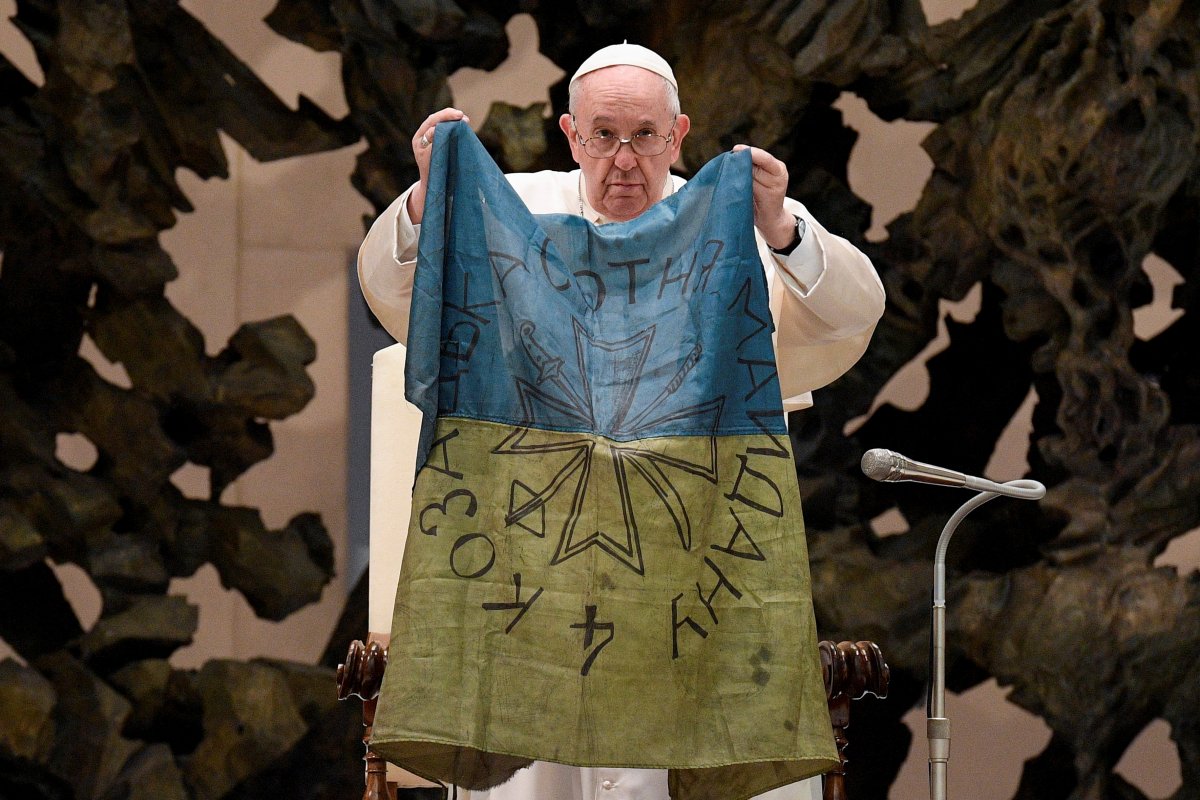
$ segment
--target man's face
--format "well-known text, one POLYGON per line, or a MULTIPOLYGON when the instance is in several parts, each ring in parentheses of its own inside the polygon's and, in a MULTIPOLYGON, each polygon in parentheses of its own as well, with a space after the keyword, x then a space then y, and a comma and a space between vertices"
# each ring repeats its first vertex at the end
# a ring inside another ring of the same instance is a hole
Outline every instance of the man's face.
POLYGON ((583 172, 588 202, 601 214, 612 221, 625 221, 638 216, 662 198, 670 166, 679 158, 681 143, 691 124, 685 114, 674 118, 667 101, 667 90, 661 77, 647 70, 631 66, 613 66, 581 76, 577 91, 574 125, 569 114, 560 116, 560 127, 569 140, 573 157, 583 172), (630 144, 622 144, 614 156, 596 159, 586 153, 580 142, 602 132, 625 139, 646 131, 673 137, 662 154, 651 156, 636 155, 630 144))

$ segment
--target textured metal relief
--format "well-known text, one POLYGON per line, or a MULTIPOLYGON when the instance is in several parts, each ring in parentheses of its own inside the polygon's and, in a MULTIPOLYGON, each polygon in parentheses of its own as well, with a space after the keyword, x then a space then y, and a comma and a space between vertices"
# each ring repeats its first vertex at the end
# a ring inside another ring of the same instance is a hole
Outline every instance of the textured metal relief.
POLYGON ((32 43, 46 80, 37 87, 0 57, 0 582, 0 636, 26 663, 0 663, 0 796, 215 798, 293 747, 329 705, 303 666, 212 662, 200 671, 172 670, 166 658, 193 639, 199 609, 168 592, 170 581, 211 562, 225 586, 240 591, 260 617, 277 620, 318 599, 333 572, 333 544, 316 514, 299 513, 280 530, 268 530, 257 509, 221 503, 225 486, 273 452, 270 423, 302 410, 316 391, 305 367, 315 359, 315 344, 291 316, 244 324, 216 355, 207 354, 201 332, 165 298, 163 289, 177 272, 157 237, 191 206, 174 179, 180 167, 206 178, 229 175, 218 133, 222 129, 261 161, 342 147, 356 138, 352 128, 328 117, 306 100, 293 112, 199 23, 172 1, 20 2, 13 22, 32 43), (84 632, 47 560, 82 567, 100 592, 100 620, 84 632), (84 436, 97 451, 94 465, 72 469, 56 457, 56 439, 62 434, 84 436), (211 479, 208 499, 185 498, 169 478, 187 463, 208 468, 211 479), (108 381, 79 353, 85 336, 128 377, 128 383, 108 381))

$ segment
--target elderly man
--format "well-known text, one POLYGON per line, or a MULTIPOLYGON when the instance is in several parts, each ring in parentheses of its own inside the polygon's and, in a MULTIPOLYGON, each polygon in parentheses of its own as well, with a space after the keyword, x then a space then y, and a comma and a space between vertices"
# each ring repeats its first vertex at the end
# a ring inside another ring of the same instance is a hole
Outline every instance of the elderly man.
MULTIPOLYGON (((670 173, 691 123, 680 111, 677 85, 670 66, 657 54, 636 45, 621 44, 602 49, 585 61, 570 81, 570 110, 558 120, 579 169, 569 173, 547 172, 508 175, 511 185, 533 214, 576 213, 596 225, 634 220, 685 183, 670 173)), ((884 292, 870 261, 852 244, 828 232, 802 205, 785 197, 789 174, 785 165, 765 151, 751 146, 753 220, 776 329, 774 343, 783 408, 790 411, 811 405, 811 392, 843 374, 861 356, 883 311, 884 292)), ((369 305, 391 334, 402 342, 406 340, 418 240, 430 170, 432 146, 439 123, 465 118, 461 111, 446 108, 426 118, 411 140, 421 179, 394 202, 374 224, 359 253, 360 281, 369 305)), ((572 767, 539 761, 493 790, 459 795, 496 800, 666 800, 666 770, 572 767)), ((761 796, 781 800, 819 797, 818 781, 779 788, 761 796)))

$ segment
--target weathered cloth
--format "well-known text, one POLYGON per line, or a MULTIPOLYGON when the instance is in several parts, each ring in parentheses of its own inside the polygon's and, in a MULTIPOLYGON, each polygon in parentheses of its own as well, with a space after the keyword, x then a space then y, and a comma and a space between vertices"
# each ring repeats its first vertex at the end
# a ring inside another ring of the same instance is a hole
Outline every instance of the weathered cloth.
POLYGON ((711 161, 688 185, 632 221, 597 227, 572 214, 531 215, 465 124, 438 126, 411 309, 406 395, 425 415, 410 531, 397 593, 387 671, 371 741, 380 755, 418 774, 473 789, 496 785, 532 761, 669 768, 672 797, 687 800, 742 798, 825 771, 837 763, 818 662, 799 497, 775 370, 765 281, 753 234, 749 153, 728 154, 711 161))

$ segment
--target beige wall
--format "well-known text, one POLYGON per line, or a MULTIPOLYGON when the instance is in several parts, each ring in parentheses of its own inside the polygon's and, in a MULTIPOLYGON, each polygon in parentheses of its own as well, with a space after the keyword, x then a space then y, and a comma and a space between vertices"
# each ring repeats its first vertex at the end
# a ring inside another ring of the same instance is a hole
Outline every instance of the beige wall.
MULTIPOLYGON (((317 343, 317 359, 309 369, 317 388, 316 398, 300 413, 274 426, 276 455, 253 468, 225 492, 223 502, 259 507, 269 528, 282 526, 293 514, 309 509, 320 513, 334 540, 338 573, 320 601, 278 624, 257 619, 239 593, 223 590, 211 565, 172 585, 172 591, 186 594, 201 606, 200 627, 195 643, 172 657, 177 666, 195 666, 214 656, 285 658, 312 662, 323 650, 349 589, 341 568, 346 562, 347 289, 346 266, 362 235, 361 218, 371 207, 350 185, 349 176, 361 144, 333 152, 263 164, 255 161, 231 139, 223 137, 231 179, 203 181, 186 171, 178 176, 182 189, 196 207, 162 238, 180 270, 180 278, 167 287, 167 297, 204 332, 210 352, 217 351, 243 322, 292 313, 317 343)), ((182 3, 293 108, 302 92, 335 117, 346 113, 338 56, 318 53, 276 35, 262 20, 275 1, 207 2, 182 3)), ((208 480, 205 469, 184 469, 175 478, 184 493, 203 494, 208 480)))
MULTIPOLYGON (((347 427, 346 263, 362 237, 361 218, 370 205, 351 188, 348 179, 361 144, 330 153, 267 164, 256 163, 232 139, 223 139, 232 170, 229 180, 202 181, 186 171, 179 176, 181 188, 197 208, 163 236, 181 277, 168 286, 168 298, 204 332, 210 353, 218 351, 241 322, 293 313, 318 343, 318 359, 310 368, 319 391, 305 411, 275 426, 276 456, 253 468, 225 492, 224 502, 260 507, 269 526, 276 527, 301 510, 319 511, 337 544, 338 569, 345 563, 345 447, 347 427)), ((325 644, 349 588, 340 572, 319 603, 278 624, 257 620, 239 594, 223 590, 210 566, 171 587, 202 607, 197 642, 173 657, 179 667, 197 666, 209 658, 267 656, 312 661, 325 644)), ((985 800, 1011 798, 1024 759, 1042 750, 1050 734, 1041 721, 1003 700, 1006 690, 990 682, 949 700, 949 715, 955 723, 950 795, 985 800)), ((262 21, 276 0, 185 0, 183 4, 291 105, 302 92, 336 117, 346 112, 336 54, 320 54, 277 36, 262 21)), ((875 209, 868 239, 886 238, 885 224, 914 205, 932 168, 918 142, 934 127, 929 123, 883 122, 859 99, 847 93, 836 104, 860 135, 849 165, 851 187, 875 209)), ((547 98, 546 87, 562 74, 536 51, 536 32, 528 17, 518 17, 508 26, 514 49, 510 61, 491 74, 465 69, 451 80, 457 102, 479 125, 492 98, 524 105, 547 98)), ((1128 752, 1120 771, 1152 797, 1165 796, 1180 784, 1179 768, 1166 724, 1159 721, 1128 752)), ((992 457, 987 476, 1006 480, 1022 473, 1031 396, 992 457)), ((911 408, 920 404, 929 386, 923 362, 946 344, 937 341, 892 379, 879 397, 911 408)), ((907 719, 915 734, 913 752, 890 796, 895 800, 926 797, 923 709, 915 709, 907 719)), ((15 11, 15 0, 0 0, 0 50, 32 79, 42 82, 31 48, 7 20, 15 11)), ((1153 257, 1145 265, 1157 288, 1154 308, 1139 312, 1139 331, 1146 336, 1165 323, 1173 270, 1153 257)), ((59 569, 86 626, 98 616, 98 596, 83 572, 69 565, 59 569)), ((1188 571, 1200 565, 1200 531, 1175 542, 1158 562, 1188 571)), ((971 1, 925 0, 926 11, 933 23, 959 14, 971 1)), ((184 493, 204 495, 207 475, 193 466, 174 476, 184 493)), ((90 456, 85 444, 64 436, 60 449, 65 462, 85 467, 90 456)), ((978 292, 943 310, 959 319, 971 319, 978 304, 978 292)), ((107 365, 92 346, 84 351, 112 381, 126 382, 119 365, 107 365)), ((867 768, 870 754, 855 751, 854 768, 867 768)), ((883 518, 880 531, 901 531, 903 525, 883 518)), ((0 641, 0 658, 9 653, 0 641)))

